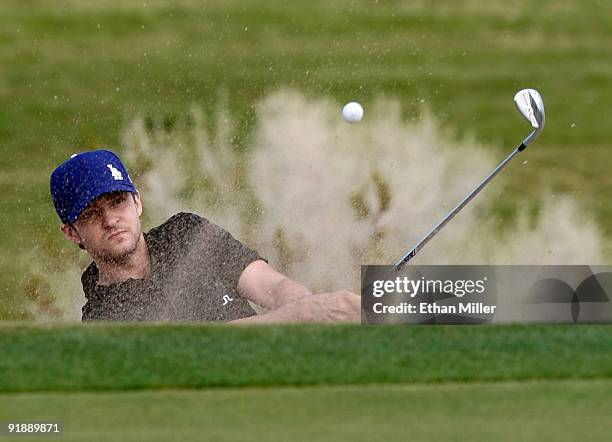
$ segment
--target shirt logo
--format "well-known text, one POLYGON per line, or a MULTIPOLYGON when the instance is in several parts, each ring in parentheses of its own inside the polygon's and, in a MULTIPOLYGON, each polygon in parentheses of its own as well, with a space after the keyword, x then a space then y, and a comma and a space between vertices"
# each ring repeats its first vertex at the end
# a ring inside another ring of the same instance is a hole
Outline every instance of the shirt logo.
POLYGON ((233 301, 233 298, 228 295, 224 295, 223 298, 223 306, 227 305, 229 302, 233 301))
POLYGON ((123 180, 122 173, 111 164, 107 164, 107 166, 110 170, 112 175, 115 180, 123 180))

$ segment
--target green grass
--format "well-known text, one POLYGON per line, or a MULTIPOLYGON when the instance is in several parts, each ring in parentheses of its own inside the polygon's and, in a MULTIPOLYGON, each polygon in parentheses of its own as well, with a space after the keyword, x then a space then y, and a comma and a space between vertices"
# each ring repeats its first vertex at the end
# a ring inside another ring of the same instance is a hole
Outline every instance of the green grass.
POLYGON ((365 327, 350 325, 324 326, 308 325, 257 327, 182 325, 100 325, 89 326, 58 326, 4 325, 0 329, 0 392, 108 390, 338 384, 469 382, 547 379, 588 379, 612 377, 612 328, 604 326, 580 326, 402 327, 365 327))
POLYGON ((52 168, 73 152, 98 146, 118 146, 124 121, 138 113, 168 121, 187 113, 194 102, 213 115, 220 87, 228 89, 230 107, 237 124, 236 148, 246 148, 254 121, 253 105, 268 92, 286 85, 317 95, 330 95, 341 103, 354 98, 368 105, 377 95, 397 96, 405 106, 406 118, 418 114, 424 101, 445 126, 455 129, 457 136, 472 134, 503 154, 526 133, 526 125, 514 112, 510 97, 522 86, 539 87, 547 104, 547 128, 529 154, 530 167, 516 168, 502 181, 509 191, 496 210, 507 219, 519 202, 536 199, 547 183, 553 191, 574 193, 585 208, 595 215, 608 239, 612 229, 609 124, 606 110, 612 107, 612 89, 608 88, 612 50, 612 5, 607 2, 569 0, 560 3, 525 0, 509 3, 501 0, 456 2, 451 0, 431 2, 314 1, 302 2, 215 0, 148 1, 6 0, 0 3, 0 196, 0 220, 4 227, 0 242, 3 254, 0 260, 0 318, 28 318, 27 310, 18 302, 28 270, 27 252, 43 247, 65 248, 57 231, 57 220, 48 195, 48 177, 52 168))
POLYGON ((6 323, 0 326, 0 421, 60 421, 64 426, 63 440, 259 440, 274 441, 299 440, 367 441, 376 440, 511 440, 540 441, 607 440, 612 430, 612 351, 612 329, 607 326, 394 326, 312 325, 242 327, 222 325, 40 325, 6 323))
POLYGON ((199 440, 232 441, 236 440, 297 441, 325 440, 330 441, 413 440, 422 441, 457 440, 484 441, 572 441, 579 440, 606 441, 612 432, 612 421, 608 418, 612 412, 612 380, 591 381, 543 381, 529 382, 423 385, 334 386, 291 388, 254 388, 236 389, 85 393, 37 393, 0 395, 0 414, 3 420, 58 420, 65 426, 62 440, 140 440, 160 441, 175 440, 199 440))

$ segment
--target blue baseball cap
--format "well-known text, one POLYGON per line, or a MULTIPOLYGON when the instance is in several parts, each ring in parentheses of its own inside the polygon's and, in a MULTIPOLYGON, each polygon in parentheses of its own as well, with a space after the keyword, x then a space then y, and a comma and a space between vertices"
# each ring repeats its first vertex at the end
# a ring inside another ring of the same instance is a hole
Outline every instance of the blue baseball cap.
POLYGON ((74 222, 85 208, 96 198, 106 193, 116 191, 126 191, 134 193, 136 189, 131 180, 126 169, 117 155, 108 150, 97 150, 75 154, 56 168, 50 176, 50 190, 55 209, 63 223, 70 224, 74 222))

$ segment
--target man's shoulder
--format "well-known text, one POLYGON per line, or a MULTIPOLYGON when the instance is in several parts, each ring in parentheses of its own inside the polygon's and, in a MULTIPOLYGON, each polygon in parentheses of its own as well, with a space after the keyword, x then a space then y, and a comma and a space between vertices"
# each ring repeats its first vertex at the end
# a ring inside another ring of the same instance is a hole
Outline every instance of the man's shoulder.
POLYGON ((177 239, 187 239, 198 233, 203 233, 211 223, 205 218, 193 213, 185 212, 181 212, 174 215, 161 224, 149 230, 145 235, 148 242, 151 241, 160 242, 173 241, 177 239))
POLYGON ((92 261, 83 272, 81 277, 81 281, 85 296, 88 299, 90 299, 91 294, 94 293, 95 286, 97 285, 99 275, 97 265, 92 261))
POLYGON ((146 234, 147 241, 151 240, 164 242, 180 239, 186 239, 193 238, 193 235, 200 235, 202 238, 210 240, 223 240, 227 237, 231 237, 230 233, 220 226, 197 214, 188 212, 181 212, 174 215, 158 226, 153 228, 146 234))
POLYGON ((201 226, 209 222, 207 219, 196 214, 188 212, 179 212, 168 219, 163 223, 158 226, 151 229, 148 233, 152 234, 159 231, 183 230, 201 226))

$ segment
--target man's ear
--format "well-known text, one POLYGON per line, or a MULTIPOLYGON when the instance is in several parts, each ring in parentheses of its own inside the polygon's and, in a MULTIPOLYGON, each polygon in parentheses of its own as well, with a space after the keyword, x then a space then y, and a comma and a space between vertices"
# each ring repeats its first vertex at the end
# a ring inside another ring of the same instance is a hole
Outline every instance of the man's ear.
POLYGON ((142 214, 143 209, 139 191, 135 191, 132 195, 133 195, 134 202, 136 206, 137 212, 139 216, 139 218, 142 214))
POLYGON ((67 239, 75 244, 80 245, 81 241, 80 237, 76 231, 73 226, 66 224, 61 223, 63 224, 60 225, 60 229, 62 233, 67 239))

